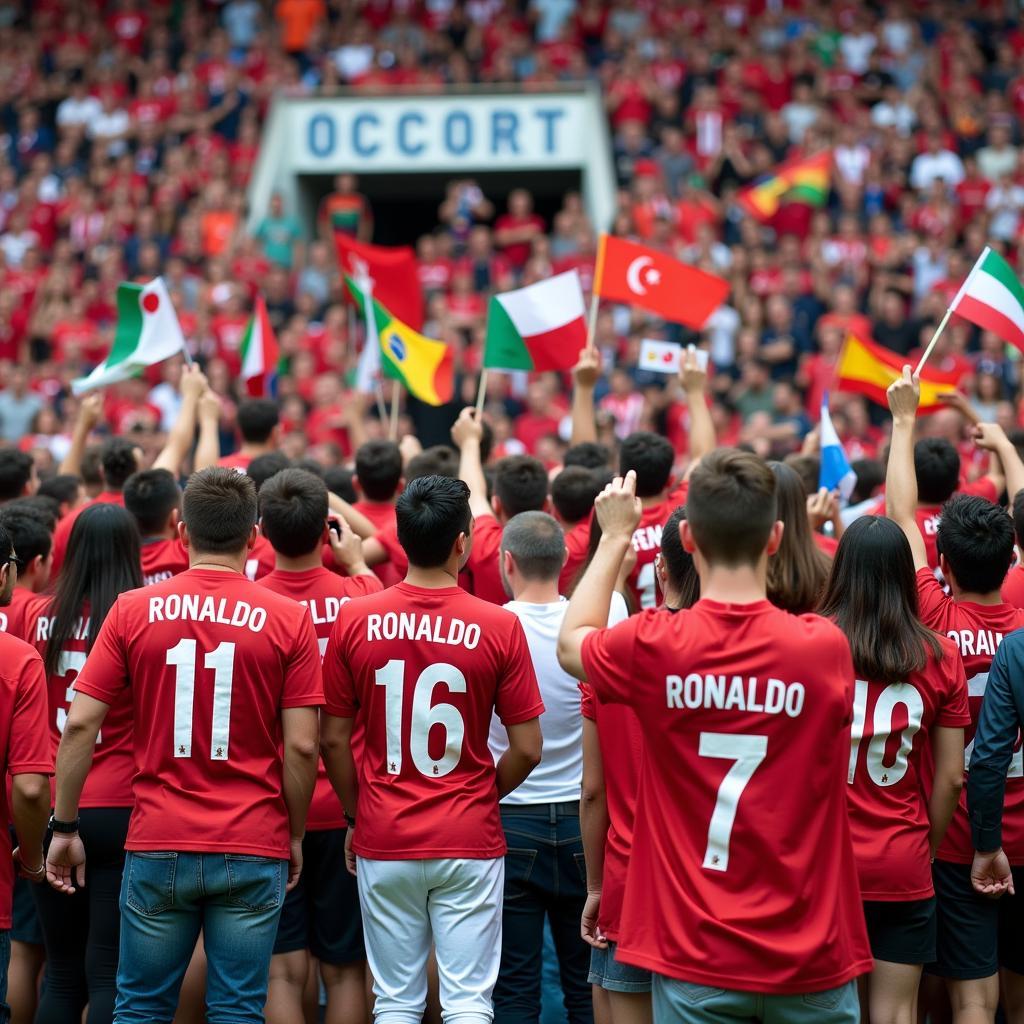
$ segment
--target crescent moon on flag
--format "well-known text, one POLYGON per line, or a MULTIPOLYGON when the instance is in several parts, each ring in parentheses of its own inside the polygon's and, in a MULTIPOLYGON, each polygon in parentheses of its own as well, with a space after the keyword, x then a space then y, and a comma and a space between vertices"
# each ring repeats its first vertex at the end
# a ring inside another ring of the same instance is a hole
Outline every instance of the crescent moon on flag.
POLYGON ((629 265, 626 272, 626 278, 628 287, 636 294, 643 295, 647 294, 647 289, 643 284, 644 271, 652 265, 653 261, 651 257, 645 255, 634 259, 629 265))

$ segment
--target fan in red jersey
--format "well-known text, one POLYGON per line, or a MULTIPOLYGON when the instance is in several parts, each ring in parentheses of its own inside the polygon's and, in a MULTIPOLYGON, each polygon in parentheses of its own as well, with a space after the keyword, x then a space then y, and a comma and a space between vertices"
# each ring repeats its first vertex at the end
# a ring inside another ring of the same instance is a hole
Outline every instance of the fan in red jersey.
POLYGON ((705 457, 692 475, 682 537, 701 575, 701 599, 691 608, 671 615, 651 610, 604 630, 615 577, 643 513, 633 472, 613 481, 597 500, 596 512, 603 534, 597 553, 571 600, 558 644, 562 667, 589 683, 598 701, 628 705, 637 715, 644 748, 616 960, 653 971, 653 1019, 695 1021, 695 1004, 703 1018, 769 1019, 845 1023, 860 1019, 855 978, 872 968, 847 820, 845 779, 853 690, 853 669, 847 640, 836 627, 816 615, 791 616, 766 601, 766 560, 779 546, 782 527, 776 520, 775 477, 764 463, 749 453, 724 448, 705 457), (665 921, 686 921, 686 927, 665 927, 665 921))
POLYGON ((84 882, 85 847, 78 833, 80 803, 100 733, 116 710, 129 705, 133 720, 134 802, 126 842, 116 1016, 139 1020, 171 1020, 184 973, 202 929, 207 960, 207 1016, 262 1023, 269 965, 285 890, 297 884, 302 868, 302 842, 317 764, 317 709, 323 698, 318 647, 309 614, 301 605, 246 580, 241 570, 256 537, 256 492, 251 479, 225 467, 194 473, 185 491, 179 535, 189 552, 190 569, 171 579, 121 595, 112 606, 79 677, 59 748, 52 840, 47 857, 47 878, 57 890, 74 894, 84 882), (245 934, 244 955, 240 955, 239 934, 245 934))
MULTIPOLYGON (((37 883, 44 880, 43 842, 50 801, 48 777, 52 772, 53 762, 46 721, 45 677, 41 660, 33 648, 14 636, 0 633, 0 748, 3 752, 0 768, 9 779, 10 810, 6 799, 0 802, 0 840, 6 849, 0 859, 0 927, 7 936, 12 928, 12 899, 16 869, 19 881, 37 883), (17 845, 10 858, 8 826, 12 824, 17 845)), ((0 610, 7 606, 16 581, 19 556, 5 527, 0 524, 0 610)), ((7 946, 0 955, 0 1012, 9 1018, 8 995, 8 969, 11 949, 7 946)))
MULTIPOLYGON (((303 851, 303 873, 297 886, 286 896, 271 962, 266 1016, 268 1024, 286 1024, 302 1016, 302 995, 309 972, 309 954, 316 958, 328 1000, 328 1014, 339 1018, 344 1012, 365 1019, 365 952, 355 879, 342 869, 346 829, 344 812, 321 763, 307 820, 303 851)), ((322 653, 340 609, 351 599, 380 591, 383 585, 363 561, 360 539, 342 521, 328 521, 328 493, 325 483, 312 472, 289 468, 268 479, 259 490, 261 529, 276 553, 276 568, 258 584, 307 607, 322 653), (348 575, 343 577, 323 567, 321 550, 326 539, 348 575)))
POLYGON ((15 448, 0 449, 0 504, 35 493, 39 482, 34 461, 31 455, 15 448))
MULTIPOLYGON (((1018 560, 1018 564, 1009 570, 1001 586, 1001 594, 1003 601, 1018 608, 1024 608, 1024 565, 1018 560)), ((1024 550, 1024 493, 1019 492, 1015 495, 1011 494, 1014 526, 1014 533, 1018 551, 1024 550)))
POLYGON ((253 460, 261 455, 277 451, 279 439, 279 411, 277 403, 271 400, 257 398, 243 400, 239 405, 236 420, 242 443, 238 451, 218 459, 217 465, 236 469, 240 472, 245 472, 253 460))
POLYGON ((178 536, 177 527, 180 515, 181 491, 171 472, 165 469, 153 469, 135 473, 125 482, 124 493, 125 506, 136 522, 141 539, 140 550, 144 585, 151 585, 173 577, 188 568, 187 554, 178 536))
POLYGON ((0 632, 6 632, 26 641, 26 614, 39 599, 39 595, 49 584, 51 562, 53 517, 38 509, 14 504, 0 509, 0 523, 10 534, 17 553, 18 563, 17 580, 8 602, 0 611, 0 632))
POLYGON ((848 779, 850 824, 868 931, 875 963, 867 983, 871 1020, 913 1020, 923 965, 936 959, 936 910, 931 863, 955 811, 962 786, 964 727, 971 725, 965 671, 955 643, 925 628, 917 617, 917 595, 912 550, 899 526, 886 518, 868 516, 854 522, 841 539, 819 611, 847 633, 856 672, 848 779), (930 763, 926 781, 921 772, 930 763))
MULTIPOLYGON (((111 708, 95 744, 92 767, 80 797, 80 832, 89 849, 89 885, 69 897, 43 885, 33 889, 48 957, 48 981, 41 991, 38 1013, 41 1020, 79 1020, 86 1005, 103 1019, 113 1018, 120 918, 116 910, 124 866, 124 845, 133 800, 131 782, 135 769, 132 748, 132 707, 121 701, 111 708)), ((75 691, 76 679, 85 664, 117 595, 142 586, 138 534, 130 513, 114 504, 96 504, 81 511, 70 534, 66 559, 53 596, 35 599, 26 616, 25 637, 43 656, 47 679, 49 719, 52 754, 56 753, 75 691)))
MULTIPOLYGON (((367 518, 379 532, 395 526, 395 500, 403 484, 403 459, 402 450, 395 442, 386 440, 372 440, 360 446, 355 455, 355 473, 352 483, 361 496, 352 507, 367 518)), ((401 580, 403 575, 390 561, 381 562, 374 570, 385 586, 390 586, 401 580)), ((420 448, 417 441, 415 448, 420 448)))
POLYGON ((419 1020, 427 998, 427 961, 434 942, 444 1018, 486 1021, 492 1018, 491 997, 500 963, 505 841, 497 801, 517 787, 541 759, 540 715, 544 710, 522 625, 512 613, 465 593, 456 582, 469 553, 473 525, 466 483, 434 475, 408 484, 396 504, 398 536, 410 563, 405 581, 378 594, 352 601, 341 610, 323 661, 328 698, 322 740, 327 771, 349 814, 350 870, 357 872, 368 960, 374 980, 378 1020, 419 1020), (488 746, 491 718, 496 712, 508 734, 509 747, 495 765, 488 746), (366 733, 357 776, 351 741, 355 714, 365 715, 366 733))
MULTIPOLYGON (((886 479, 887 515, 900 526, 910 543, 917 572, 920 617, 925 625, 955 640, 967 675, 972 724, 967 727, 964 769, 969 766, 975 728, 984 696, 991 664, 1003 636, 1024 626, 1024 612, 1002 602, 999 592, 1013 555, 1013 526, 1005 510, 981 497, 957 494, 944 504, 936 535, 939 567, 952 592, 946 596, 929 568, 926 546, 916 521, 917 483, 914 467, 913 433, 920 394, 919 382, 905 366, 904 375, 887 390, 894 423, 886 479)), ((1018 925, 1020 909, 1011 896, 995 902, 975 892, 969 877, 974 854, 965 798, 962 798, 933 864, 938 914, 937 959, 928 971, 945 978, 955 1006, 981 1007, 993 1020, 1000 998, 999 967, 1004 967, 1002 982, 1013 1005, 1024 999, 1024 945, 1018 925)), ((1018 761, 1007 778, 1003 824, 1005 853, 1013 866, 1024 866, 1024 778, 1018 761)), ((1008 489, 1015 495, 1024 484, 1024 466, 1000 427, 987 423, 976 428, 978 445, 997 453, 1005 471, 1008 489)))

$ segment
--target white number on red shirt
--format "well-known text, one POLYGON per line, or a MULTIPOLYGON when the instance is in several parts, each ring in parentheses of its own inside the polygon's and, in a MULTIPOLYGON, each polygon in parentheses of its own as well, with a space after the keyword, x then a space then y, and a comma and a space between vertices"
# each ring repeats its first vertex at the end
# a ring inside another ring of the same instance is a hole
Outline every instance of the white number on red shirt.
MULTIPOLYGON (((434 689, 440 683, 446 684, 450 692, 467 692, 466 678, 459 669, 449 663, 437 663, 426 667, 420 674, 414 686, 409 739, 409 750, 414 766, 424 776, 438 778, 445 776, 456 768, 461 757, 465 726, 461 714, 455 706, 444 702, 432 704, 434 689), (429 734, 434 725, 443 726, 445 731, 445 751, 440 759, 433 759, 429 752, 429 734)), ((385 687, 386 769, 389 774, 400 774, 403 762, 402 713, 405 682, 405 661, 393 659, 375 673, 376 685, 385 687)))
MULTIPOLYGON (((62 650, 59 656, 56 672, 57 676, 63 678, 70 672, 80 673, 86 662, 86 652, 62 650)), ((58 707, 56 714, 56 725, 59 733, 63 734, 69 712, 63 707, 58 707)), ((65 698, 69 707, 75 697, 74 682, 66 688, 65 698)), ((102 743, 102 730, 97 734, 96 745, 102 743)))
MULTIPOLYGON (((887 686, 879 693, 873 712, 872 733, 866 756, 866 765, 869 778, 878 786, 885 787, 893 785, 902 780, 908 770, 908 757, 912 748, 914 737, 921 727, 924 710, 923 701, 917 689, 910 683, 895 683, 887 686), (892 764, 886 766, 885 759, 887 746, 893 733, 893 713, 899 703, 907 709, 908 722, 901 732, 899 746, 892 764)), ((857 680, 855 686, 848 779, 849 784, 854 783, 860 744, 865 732, 869 684, 865 681, 857 680)))
MULTIPOLYGON (((183 639, 166 653, 166 664, 176 667, 174 713, 174 757, 191 757, 197 645, 195 639, 183 639)), ((204 668, 214 671, 213 702, 210 755, 212 760, 228 760, 235 642, 223 642, 204 656, 204 668)))
MULTIPOLYGON (((1019 732, 1015 747, 1007 773, 1007 778, 1024 778, 1024 748, 1021 744, 1021 736, 1019 732)), ((969 694, 971 698, 983 698, 986 690, 989 676, 988 672, 974 674, 968 681, 969 694)), ((974 750, 975 740, 973 736, 965 747, 964 756, 964 770, 969 772, 970 760, 974 750)))
POLYGON ((719 786, 715 806, 709 823, 707 845, 703 863, 704 868, 724 872, 728 869, 730 839, 741 795, 757 768, 764 760, 767 750, 768 736, 718 733, 700 733, 698 754, 702 757, 729 759, 734 761, 719 786))
POLYGON ((649 562, 639 568, 637 578, 637 589, 639 593, 639 601, 641 609, 655 608, 657 604, 656 579, 655 566, 654 562, 649 562))

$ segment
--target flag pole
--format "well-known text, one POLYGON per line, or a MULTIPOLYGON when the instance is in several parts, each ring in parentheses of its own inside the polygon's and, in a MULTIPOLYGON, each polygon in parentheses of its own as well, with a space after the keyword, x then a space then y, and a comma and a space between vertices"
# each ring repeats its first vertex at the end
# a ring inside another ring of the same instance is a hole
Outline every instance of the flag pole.
POLYGON ((375 383, 375 393, 376 405, 379 419, 382 425, 388 418, 388 414, 386 405, 384 399, 382 385, 379 379, 375 383))
POLYGON ((390 415, 390 419, 389 436, 391 440, 397 441, 398 435, 399 409, 399 387, 397 381, 392 381, 393 386, 390 415))
POLYGON ((482 414, 486 396, 487 374, 487 368, 481 370, 476 405, 476 411, 478 419, 482 414))
POLYGON ((986 246, 982 252, 945 313, 923 354, 913 374, 918 376, 934 349, 949 320, 958 307, 962 298, 966 293, 973 278, 976 274, 990 251, 990 247, 986 246))
POLYGON ((600 298, 600 288, 603 270, 606 234, 602 232, 599 236, 590 308, 589 312, 586 348, 590 349, 594 347, 600 298))

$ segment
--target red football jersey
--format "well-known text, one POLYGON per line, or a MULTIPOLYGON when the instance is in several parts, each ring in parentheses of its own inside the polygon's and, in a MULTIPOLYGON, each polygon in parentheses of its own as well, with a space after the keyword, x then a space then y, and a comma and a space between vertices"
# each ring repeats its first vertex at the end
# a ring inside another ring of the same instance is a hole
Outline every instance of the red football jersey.
POLYGON ((143 581, 146 586, 166 580, 187 570, 189 566, 188 555, 179 538, 163 539, 142 540, 140 548, 143 581))
POLYGON ((632 847, 640 769, 644 747, 640 726, 633 709, 619 704, 610 704, 596 700, 590 684, 581 683, 581 711, 583 716, 596 722, 604 774, 606 801, 609 824, 606 840, 599 923, 604 935, 618 943, 628 867, 632 847))
POLYGON ((220 467, 236 469, 239 473, 245 473, 252 461, 253 456, 236 452, 219 458, 216 464, 220 467))
POLYGON ((1001 596, 1004 602, 1017 608, 1024 608, 1024 565, 1018 565, 1010 569, 1004 580, 1001 590, 1001 596))
POLYGON ((252 581, 258 580, 274 571, 276 566, 276 554, 270 542, 262 533, 257 533, 255 545, 248 553, 245 565, 245 576, 252 581))
MULTIPOLYGON (((395 506, 391 504, 369 501, 359 501, 352 505, 354 509, 370 520, 378 532, 395 525, 395 506)), ((404 573, 400 573, 392 561, 381 563, 374 567, 374 571, 385 587, 391 586, 400 581, 404 577, 404 573)))
POLYGON ((507 726, 537 718, 544 710, 523 628, 515 615, 458 588, 426 589, 404 583, 346 605, 338 618, 323 661, 328 713, 353 718, 361 708, 366 722, 354 848, 360 856, 376 859, 497 858, 506 852, 495 783, 495 764, 487 743, 493 713, 507 726))
POLYGON ((591 518, 589 514, 585 519, 565 530, 565 541, 567 553, 567 559, 559 578, 559 592, 563 594, 567 593, 582 566, 586 560, 589 548, 591 518))
POLYGON ((59 521, 54 532, 52 551, 53 556, 52 560, 51 575, 54 579, 62 566, 71 531, 75 521, 84 509, 93 504, 109 503, 124 506, 124 498, 121 492, 105 492, 101 493, 91 502, 72 510, 59 521))
MULTIPOLYGON (((322 658, 335 621, 341 606, 354 598, 378 592, 383 588, 376 576, 344 577, 321 567, 305 571, 295 572, 275 570, 260 580, 258 585, 297 602, 309 610, 322 658)), ((314 792, 306 823, 307 831, 318 831, 345 827, 343 808, 327 776, 322 760, 320 760, 314 792)))
POLYGON ((675 506, 663 502, 644 509, 638 526, 632 535, 632 545, 636 555, 636 562, 627 579, 626 584, 634 599, 634 606, 640 610, 654 608, 658 600, 656 580, 655 561, 660 550, 663 525, 675 506))
POLYGON ((610 629, 593 631, 583 642, 583 665, 597 699, 634 708, 645 744, 617 956, 625 962, 697 984, 720 985, 725 977, 731 988, 766 993, 804 993, 837 987, 872 968, 848 824, 845 785, 854 679, 848 643, 837 627, 816 615, 792 616, 763 601, 739 606, 702 599, 692 608, 672 615, 649 609, 610 629))
POLYGON ((857 680, 855 684, 847 792, 851 832, 863 900, 904 901, 930 898, 934 893, 930 860, 928 808, 922 791, 922 752, 929 747, 932 727, 967 727, 971 724, 965 671, 955 643, 942 636, 942 660, 929 659, 925 669, 911 674, 904 682, 887 685, 872 681, 857 680))
MULTIPOLYGON (((97 738, 92 764, 82 791, 79 806, 85 808, 112 807, 131 807, 134 803, 131 781, 135 771, 132 738, 133 717, 130 703, 121 702, 111 707, 97 738)), ((47 677, 49 733, 55 759, 69 708, 74 697, 76 680, 87 660, 87 641, 89 626, 89 612, 86 606, 77 622, 75 630, 62 649, 56 672, 47 677)), ((26 637, 44 660, 53 623, 51 602, 43 599, 30 607, 31 622, 26 618, 26 637)))
POLYGON ((510 598, 504 587, 501 577, 499 559, 503 527, 493 515, 481 515, 474 518, 471 553, 466 566, 471 578, 471 593, 481 599, 499 605, 504 605, 510 598))
POLYGON ((322 705, 323 700, 319 653, 310 617, 304 608, 231 572, 192 568, 167 581, 121 595, 112 608, 74 688, 112 706, 131 701, 134 714, 135 801, 125 849, 224 852, 286 858, 289 854, 289 823, 282 790, 282 709, 322 705))
POLYGON ((9 604, 0 608, 0 632, 4 632, 23 640, 30 640, 29 633, 30 619, 34 617, 36 606, 47 603, 47 599, 23 587, 15 586, 9 604))
MULTIPOLYGON (((983 605, 967 602, 956 602, 946 594, 930 572, 922 569, 917 575, 920 618, 927 626, 947 636, 957 644, 964 665, 967 681, 971 721, 965 731, 965 772, 974 748, 974 733, 987 684, 990 665, 1004 636, 1024 626, 1024 611, 1007 604, 983 605)), ((1019 737, 1008 772, 1003 813, 1003 847, 1012 864, 1024 863, 1024 759, 1019 737)), ((941 861, 970 864, 974 853, 967 810, 965 785, 960 802, 937 856, 941 861)))

